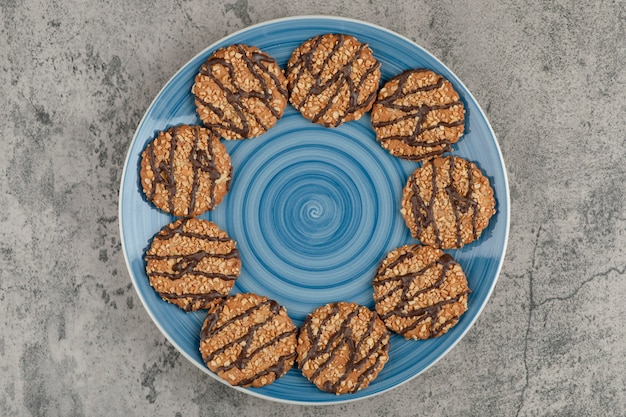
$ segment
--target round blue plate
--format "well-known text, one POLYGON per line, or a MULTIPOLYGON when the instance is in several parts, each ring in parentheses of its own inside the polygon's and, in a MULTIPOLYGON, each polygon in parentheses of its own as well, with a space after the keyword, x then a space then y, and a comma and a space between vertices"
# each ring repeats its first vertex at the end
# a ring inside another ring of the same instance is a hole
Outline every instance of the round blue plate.
MULTIPOLYGON (((201 217, 215 222, 237 241, 244 267, 232 292, 253 292, 274 299, 284 306, 298 326, 315 307, 334 301, 352 301, 373 308, 372 280, 378 264, 389 251, 404 244, 415 243, 399 212, 402 190, 408 177, 419 164, 394 158, 376 142, 368 114, 361 119, 332 129, 313 124, 288 105, 281 120, 264 135, 250 140, 224 141, 232 159, 233 179, 230 192, 218 207, 201 217)), ((121 181, 120 198, 120 227, 123 250, 132 281, 144 306, 160 330, 181 353, 201 370, 222 381, 206 368, 199 353, 199 334, 206 312, 187 313, 161 300, 151 288, 144 270, 143 254, 151 237, 174 218, 156 209, 144 199, 138 181, 140 153, 157 132, 174 125, 199 123, 190 91, 199 67, 217 48, 236 43, 255 45, 275 58, 284 67, 294 49, 313 36, 326 33, 347 33, 370 45, 382 65, 382 83, 406 69, 425 67, 443 75, 455 86, 466 106, 466 133, 455 147, 453 153, 475 162, 490 179, 495 191, 497 212, 479 241, 451 253, 465 269, 472 292, 468 301, 468 310, 454 328, 441 337, 426 341, 407 341, 396 335, 391 337, 390 360, 370 386, 354 394, 338 396, 320 391, 295 368, 271 385, 256 389, 234 388, 255 396, 278 401, 302 404, 324 404, 346 402, 379 394, 414 378, 446 354, 470 328, 484 307, 495 285, 504 257, 509 227, 509 193, 505 168, 495 136, 484 114, 468 90, 454 74, 434 57, 410 40, 383 28, 350 19, 326 17, 299 17, 281 19, 255 25, 228 36, 208 47, 180 69, 158 94, 141 121, 130 145, 121 181)))

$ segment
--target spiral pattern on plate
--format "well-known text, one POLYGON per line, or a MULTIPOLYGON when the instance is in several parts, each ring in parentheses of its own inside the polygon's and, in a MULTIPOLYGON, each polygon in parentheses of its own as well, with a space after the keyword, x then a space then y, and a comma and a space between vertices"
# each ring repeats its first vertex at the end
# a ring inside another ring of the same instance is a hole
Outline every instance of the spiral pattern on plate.
POLYGON ((301 320, 313 309, 334 299, 345 299, 348 293, 353 301, 371 305, 371 275, 393 239, 406 233, 402 225, 397 224, 399 187, 389 187, 404 180, 403 172, 398 166, 400 162, 389 158, 373 139, 373 134, 366 124, 349 124, 333 130, 305 122, 295 110, 289 108, 277 126, 261 139, 231 146, 229 150, 234 166, 233 184, 224 209, 212 214, 219 221, 222 214, 227 228, 237 242, 242 255, 243 271, 237 290, 255 292, 280 298, 295 321, 301 320))

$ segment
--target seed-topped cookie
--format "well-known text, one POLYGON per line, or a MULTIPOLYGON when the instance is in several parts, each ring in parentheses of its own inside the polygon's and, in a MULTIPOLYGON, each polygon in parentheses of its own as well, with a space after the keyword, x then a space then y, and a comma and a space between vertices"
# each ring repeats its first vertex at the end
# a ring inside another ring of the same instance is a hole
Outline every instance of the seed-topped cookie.
POLYGON ((319 307, 308 315, 298 337, 298 364, 303 374, 321 390, 338 394, 353 393, 368 386, 377 376, 388 360, 389 341, 390 335, 384 324, 377 315, 366 307, 354 303, 338 302, 319 307))
POLYGON ((401 213, 413 236, 426 245, 444 249, 459 248, 478 239, 488 224, 495 211, 494 193, 489 181, 475 164, 457 156, 449 156, 443 158, 439 157, 426 162, 409 177, 403 192, 401 213))
POLYGON ((174 304, 186 311, 210 308, 229 293, 239 275, 241 268, 241 262, 236 242, 211 221, 195 218, 183 218, 167 225, 155 236, 145 255, 146 269, 150 284, 164 300, 174 304))
POLYGON ((173 127, 166 131, 158 133, 155 139, 148 144, 142 154, 140 173, 141 185, 146 196, 157 208, 176 216, 197 216, 219 204, 228 191, 231 183, 231 164, 229 155, 217 136, 209 130, 199 126, 182 125, 173 127))
POLYGON ((388 329, 402 335, 407 339, 426 339, 442 335, 457 323, 462 314, 467 310, 467 297, 470 292, 466 277, 459 264, 448 254, 439 249, 428 246, 406 245, 391 251, 381 263, 373 282, 376 310, 388 329))
POLYGON ((450 151, 452 147, 464 133, 464 107, 459 95, 448 80, 430 70, 424 69, 415 69, 406 71, 394 77, 382 87, 372 109, 372 125, 376 133, 377 140, 393 155, 410 160, 426 160, 450 151))
POLYGON ((258 387, 270 384, 283 375, 292 367, 296 357, 296 339, 298 330, 291 321, 284 308, 275 301, 253 294, 240 293, 227 298, 210 310, 201 330, 200 341, 200 352, 208 368, 233 385, 248 387, 258 387))
POLYGON ((328 127, 335 127, 345 122, 358 119, 371 108, 378 90, 380 77, 380 62, 374 57, 371 49, 352 36, 341 34, 326 34, 307 40, 294 51, 287 65, 286 74, 289 84, 290 102, 305 118, 328 127))
POLYGON ((216 50, 201 67, 192 88, 198 115, 206 127, 210 128, 226 139, 239 139, 256 137, 267 131, 281 118, 288 101, 287 82, 282 70, 273 57, 253 46, 235 44, 216 50))

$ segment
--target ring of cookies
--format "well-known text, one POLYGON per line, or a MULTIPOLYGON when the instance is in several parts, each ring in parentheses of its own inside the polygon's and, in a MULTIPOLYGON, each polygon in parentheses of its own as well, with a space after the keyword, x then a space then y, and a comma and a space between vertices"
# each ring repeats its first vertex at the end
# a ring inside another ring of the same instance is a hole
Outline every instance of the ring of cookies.
POLYGON ((199 350, 207 367, 233 386, 258 387, 273 383, 296 364, 304 376, 321 390, 338 394, 353 393, 368 386, 387 363, 391 331, 410 339, 427 339, 441 336, 454 326, 466 310, 470 288, 460 264, 442 250, 457 248, 478 240, 495 212, 495 197, 488 179, 474 163, 453 155, 444 156, 464 134, 465 116, 463 101, 448 80, 428 69, 413 69, 402 72, 380 87, 381 65, 368 45, 347 34, 322 34, 306 41, 292 53, 284 72, 273 57, 253 46, 235 44, 216 50, 200 68, 191 91, 203 126, 179 125, 158 133, 141 154, 140 169, 141 188, 147 199, 157 208, 178 218, 156 233, 144 255, 148 281, 162 299, 186 311, 208 310, 201 332, 199 350), (371 110, 371 123, 378 142, 393 156, 422 163, 409 177, 403 191, 401 214, 413 237, 422 243, 395 248, 381 261, 372 282, 375 310, 350 302, 329 303, 312 311, 298 330, 283 306, 259 294, 229 294, 243 266, 236 242, 212 222, 196 217, 216 207, 230 190, 232 175, 230 156, 220 140, 252 139, 276 125, 288 103, 313 123, 332 128, 359 118, 371 110))

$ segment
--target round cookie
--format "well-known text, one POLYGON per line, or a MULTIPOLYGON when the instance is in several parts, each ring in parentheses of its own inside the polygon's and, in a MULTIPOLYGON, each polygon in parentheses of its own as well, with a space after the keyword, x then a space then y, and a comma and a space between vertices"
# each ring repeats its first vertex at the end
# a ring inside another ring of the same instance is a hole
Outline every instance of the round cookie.
POLYGON ((426 160, 450 151, 452 147, 464 133, 464 106, 450 82, 432 71, 425 69, 415 69, 406 71, 394 77, 381 88, 372 109, 371 120, 378 142, 393 155, 410 160, 426 160))
POLYGON ((495 204, 494 193, 489 181, 475 164, 457 156, 449 156, 443 158, 439 157, 426 162, 409 177, 403 191, 401 214, 412 235, 426 245, 444 249, 459 248, 478 239, 488 224, 490 219, 495 212, 495 204))
POLYGON ((149 143, 142 153, 140 173, 140 181, 146 197, 158 208, 175 216, 197 216, 219 204, 230 188, 232 167, 229 154, 217 136, 209 130, 199 126, 182 125, 173 127, 166 131, 158 133, 155 139, 149 143))
POLYGON ((288 99, 287 82, 283 72, 274 58, 255 47, 241 44, 235 44, 215 51, 201 67, 192 88, 198 115, 206 127, 210 128, 226 139, 236 139, 251 138, 261 135, 274 125, 283 114, 288 99))
POLYGON ((268 385, 286 373, 292 366, 296 357, 297 329, 287 314, 285 309, 275 301, 253 294, 244 294, 240 293, 225 299, 210 311, 202 327, 200 338, 200 352, 208 368, 233 385, 248 387, 252 386, 257 387, 268 385))
POLYGON ((157 233, 145 255, 146 269, 150 284, 163 299, 178 306, 186 311, 190 311, 210 308, 223 297, 227 296, 239 275, 241 268, 240 256, 235 242, 215 224, 206 220, 195 218, 183 218, 167 225, 157 233))
POLYGON ((368 386, 377 376, 388 360, 389 342, 390 335, 384 324, 378 317, 376 313, 363 306, 354 303, 338 302, 319 307, 308 316, 300 331, 297 349, 299 366, 303 374, 321 390, 338 394, 353 393, 368 386))
POLYGON ((467 309, 467 297, 470 292, 466 277, 459 264, 448 254, 439 249, 428 246, 406 245, 391 251, 381 263, 373 282, 376 310, 388 329, 402 335, 407 339, 426 339, 441 336, 457 323, 460 317, 467 309))
POLYGON ((307 40, 294 51, 287 65, 286 74, 289 84, 290 102, 305 118, 328 127, 335 127, 345 122, 358 119, 371 108, 377 93, 381 74, 379 61, 374 57, 371 49, 365 44, 360 43, 356 38, 343 34, 326 34, 307 40))

